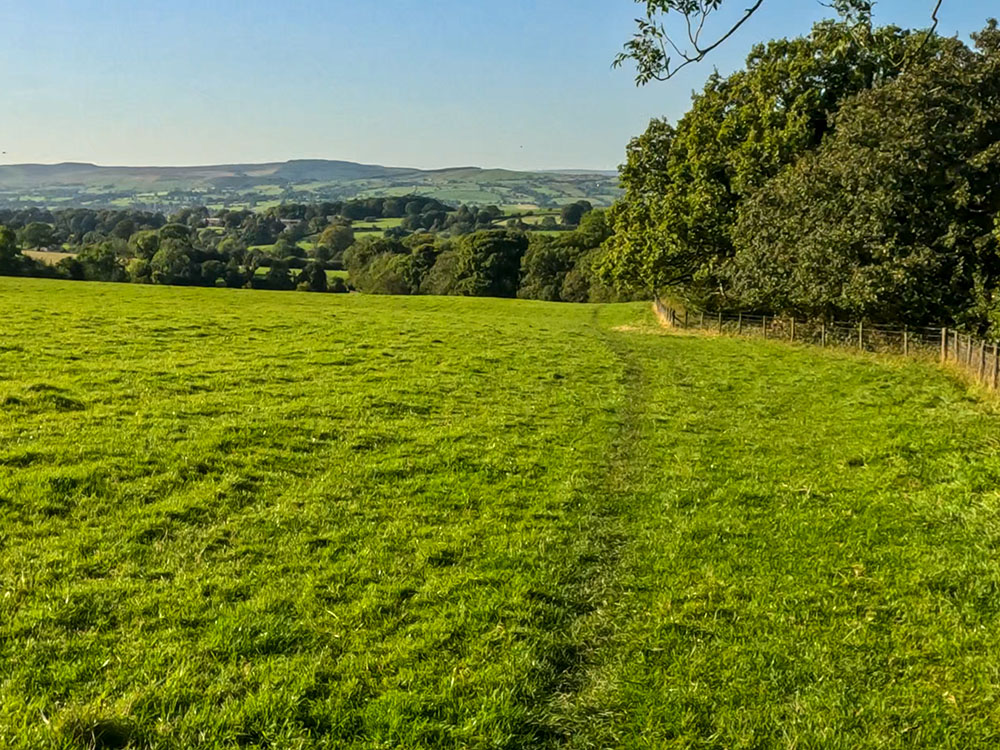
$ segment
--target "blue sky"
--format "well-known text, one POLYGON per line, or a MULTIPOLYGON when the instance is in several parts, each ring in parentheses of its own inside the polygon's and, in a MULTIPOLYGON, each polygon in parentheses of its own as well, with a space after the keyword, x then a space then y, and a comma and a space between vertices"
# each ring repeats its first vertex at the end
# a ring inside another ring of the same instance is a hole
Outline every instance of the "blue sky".
MULTIPOLYGON (((326 158, 428 168, 469 164, 524 169, 561 168, 614 168, 622 159, 626 142, 656 116, 679 117, 714 65, 724 72, 737 68, 754 41, 805 32, 814 21, 831 14, 815 0, 768 0, 756 18, 705 64, 691 68, 674 81, 635 88, 630 69, 612 70, 609 64, 631 33, 639 7, 630 0, 511 0, 507 2, 387 0, 377 3, 342 0, 102 0, 0 0, 0 92, 0 163, 84 161, 106 164, 196 164, 326 158)), ((994 0, 945 0, 940 31, 965 37, 1000 12, 994 0)), ((881 0, 877 20, 916 28, 926 25, 934 0, 881 0)))

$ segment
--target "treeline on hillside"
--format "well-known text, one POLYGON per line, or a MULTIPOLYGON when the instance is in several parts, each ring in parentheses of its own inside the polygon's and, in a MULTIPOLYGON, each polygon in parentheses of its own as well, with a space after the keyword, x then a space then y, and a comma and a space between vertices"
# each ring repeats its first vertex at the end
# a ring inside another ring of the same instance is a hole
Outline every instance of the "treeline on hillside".
POLYGON ((297 242, 308 236, 320 233, 332 225, 351 226, 356 220, 373 222, 385 219, 401 219, 421 226, 440 221, 443 228, 448 216, 454 209, 433 198, 410 196, 406 198, 377 198, 307 204, 282 204, 260 212, 224 209, 214 213, 204 206, 181 209, 167 218, 161 214, 130 210, 63 209, 51 210, 37 208, 0 209, 0 223, 17 230, 20 243, 28 248, 48 248, 89 245, 110 239, 128 240, 136 231, 158 229, 168 223, 181 224, 193 229, 214 228, 247 246, 272 245, 281 239, 297 242))
POLYGON ((83 246, 77 254, 63 256, 54 266, 22 254, 17 231, 0 224, 0 275, 29 276, 81 280, 195 286, 225 286, 237 288, 298 289, 309 291, 349 291, 343 279, 328 280, 327 264, 315 259, 307 260, 302 248, 276 244, 269 255, 259 250, 249 250, 234 238, 219 239, 219 234, 206 230, 198 231, 179 223, 168 223, 157 229, 142 229, 125 239, 114 237, 83 246), (274 257, 287 251, 289 256, 274 257))
POLYGON ((825 22, 804 38, 773 41, 755 48, 744 69, 728 77, 713 76, 677 124, 657 120, 630 145, 621 178, 627 195, 610 211, 614 234, 600 269, 602 278, 620 287, 670 293, 704 308, 889 322, 952 324, 1000 332, 1000 31, 992 20, 969 47, 959 41, 891 27, 878 29, 825 22))
POLYGON ((362 292, 380 294, 422 294, 509 297, 565 302, 604 302, 633 297, 615 291, 598 278, 596 268, 602 245, 611 234, 604 211, 591 211, 582 217, 576 230, 558 235, 530 235, 509 229, 480 231, 453 239, 445 239, 429 234, 414 235, 405 239, 387 238, 359 241, 345 253, 344 260, 353 284, 362 292))
POLYGON ((487 229, 500 214, 498 210, 476 209, 449 213, 463 223, 468 220, 473 230, 441 234, 425 231, 388 233, 382 238, 355 232, 350 216, 377 211, 420 221, 447 208, 432 199, 405 201, 374 199, 340 204, 285 205, 260 213, 223 211, 213 215, 204 208, 187 208, 168 217, 131 211, 66 210, 49 212, 36 209, 0 213, 7 226, 0 225, 0 274, 53 277, 78 280, 338 292, 350 290, 346 279, 327 272, 350 269, 350 286, 369 293, 517 296, 556 301, 608 300, 620 296, 598 280, 595 271, 598 249, 610 234, 604 214, 581 205, 570 212, 580 225, 553 235, 531 234, 514 229, 487 229), (52 266, 22 253, 26 249, 66 250, 52 266), (269 238, 273 243, 249 244, 269 238))

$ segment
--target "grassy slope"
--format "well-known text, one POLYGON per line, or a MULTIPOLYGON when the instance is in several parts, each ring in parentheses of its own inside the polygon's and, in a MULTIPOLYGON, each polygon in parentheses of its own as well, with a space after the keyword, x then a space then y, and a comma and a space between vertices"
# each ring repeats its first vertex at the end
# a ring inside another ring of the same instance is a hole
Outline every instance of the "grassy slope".
POLYGON ((83 747, 88 726, 178 748, 232 743, 293 748, 322 733, 324 747, 367 746, 374 737, 391 744, 438 746, 444 741, 522 745, 545 731, 537 711, 569 653, 564 631, 580 604, 577 581, 602 559, 604 532, 591 511, 602 499, 592 493, 614 424, 616 359, 593 330, 591 309, 469 300, 403 300, 4 280, 0 292, 7 330, 0 356, 2 542, 0 548, 0 747, 37 747, 53 734, 83 747))
POLYGON ((666 747, 992 747, 1000 740, 997 669, 1000 664, 1000 568, 995 550, 1000 542, 998 430, 1000 417, 929 365, 883 362, 765 342, 670 337, 634 337, 629 343, 640 413, 627 524, 630 536, 612 594, 580 640, 604 642, 568 703, 565 719, 575 746, 666 747))
POLYGON ((996 416, 944 376, 921 364, 894 365, 769 343, 662 336, 641 306, 594 307, 467 299, 400 299, 0 280, 5 329, 0 354, 0 747, 133 743, 153 747, 724 747, 993 746, 997 740, 998 601, 996 416))

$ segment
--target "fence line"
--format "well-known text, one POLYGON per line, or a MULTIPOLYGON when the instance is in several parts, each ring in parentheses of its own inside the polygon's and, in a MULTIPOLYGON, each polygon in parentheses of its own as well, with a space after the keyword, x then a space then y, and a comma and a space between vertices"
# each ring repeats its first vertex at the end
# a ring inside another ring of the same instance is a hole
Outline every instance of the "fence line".
POLYGON ((890 326, 860 322, 801 320, 792 317, 755 315, 740 313, 712 313, 696 310, 677 310, 654 298, 654 309, 663 324, 672 328, 710 331, 722 335, 751 336, 829 347, 851 348, 861 351, 898 354, 913 357, 937 359, 941 364, 952 365, 978 384, 996 390, 1000 384, 1000 349, 998 345, 946 327, 890 326))

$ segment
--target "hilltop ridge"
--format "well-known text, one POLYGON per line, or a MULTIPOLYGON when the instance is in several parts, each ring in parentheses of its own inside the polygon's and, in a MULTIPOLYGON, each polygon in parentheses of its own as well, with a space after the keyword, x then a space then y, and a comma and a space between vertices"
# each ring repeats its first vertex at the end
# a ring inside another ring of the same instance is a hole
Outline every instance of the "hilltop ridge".
POLYGON ((105 166, 82 162, 0 165, 0 205, 13 205, 168 208, 195 204, 254 207, 288 201, 340 200, 358 197, 382 197, 417 194, 448 202, 549 207, 583 199, 598 205, 609 205, 619 194, 617 175, 601 170, 523 171, 465 166, 430 170, 321 159, 297 159, 279 162, 183 166, 105 166))

